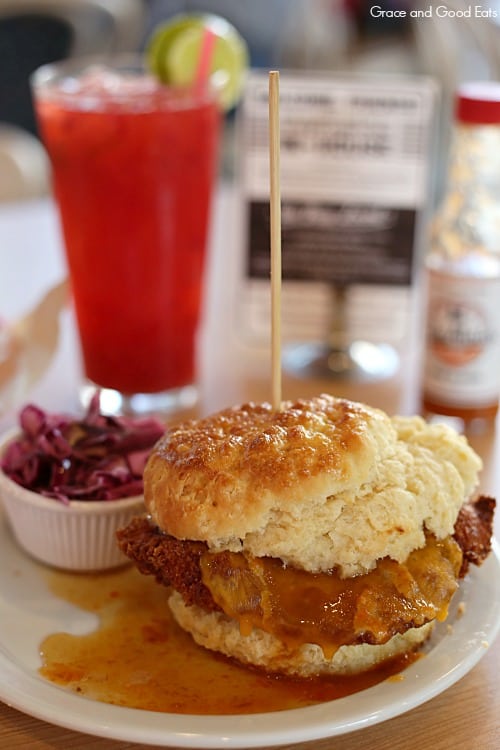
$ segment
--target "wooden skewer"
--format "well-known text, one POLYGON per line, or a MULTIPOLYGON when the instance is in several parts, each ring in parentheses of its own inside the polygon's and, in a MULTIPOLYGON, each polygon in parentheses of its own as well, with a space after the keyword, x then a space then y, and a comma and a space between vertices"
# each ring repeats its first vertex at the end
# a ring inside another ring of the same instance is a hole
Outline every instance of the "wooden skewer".
POLYGON ((271 260, 271 354, 272 376, 272 403, 273 409, 279 411, 281 407, 282 394, 281 351, 281 278, 282 274, 281 247, 281 207, 280 184, 280 136, 279 113, 279 71, 270 71, 269 76, 269 145, 270 167, 270 238, 271 260))

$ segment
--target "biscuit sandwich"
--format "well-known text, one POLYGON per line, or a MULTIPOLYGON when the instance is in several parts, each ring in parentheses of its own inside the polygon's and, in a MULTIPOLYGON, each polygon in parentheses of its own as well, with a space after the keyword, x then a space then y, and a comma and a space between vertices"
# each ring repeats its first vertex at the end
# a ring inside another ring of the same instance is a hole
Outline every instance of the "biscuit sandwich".
POLYGON ((278 412, 266 403, 248 403, 170 428, 155 446, 144 471, 145 514, 118 532, 118 545, 140 570, 168 587, 168 603, 175 619, 201 646, 267 671, 301 676, 359 673, 395 657, 415 650, 427 639, 436 621, 445 620, 451 600, 470 564, 480 565, 490 551, 495 500, 483 496, 472 500, 482 462, 463 437, 444 425, 428 425, 421 417, 393 417, 368 406, 324 394, 311 399, 284 403, 278 412))

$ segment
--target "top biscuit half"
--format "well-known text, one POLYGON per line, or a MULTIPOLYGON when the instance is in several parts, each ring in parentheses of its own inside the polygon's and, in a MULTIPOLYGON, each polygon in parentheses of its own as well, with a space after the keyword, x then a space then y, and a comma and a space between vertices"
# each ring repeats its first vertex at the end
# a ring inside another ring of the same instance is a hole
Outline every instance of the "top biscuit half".
POLYGON ((389 556, 402 563, 411 551, 425 544, 426 532, 442 538, 451 534, 459 509, 477 483, 481 462, 464 437, 443 425, 429 426, 419 417, 390 417, 381 410, 324 394, 313 399, 284 403, 281 411, 274 411, 270 405, 250 403, 224 410, 203 419, 186 422, 167 431, 150 456, 144 475, 145 504, 156 525, 176 538, 205 541, 212 550, 244 551, 251 555, 278 557, 286 564, 314 572, 338 569, 343 576, 359 575, 373 568, 379 558, 389 556))

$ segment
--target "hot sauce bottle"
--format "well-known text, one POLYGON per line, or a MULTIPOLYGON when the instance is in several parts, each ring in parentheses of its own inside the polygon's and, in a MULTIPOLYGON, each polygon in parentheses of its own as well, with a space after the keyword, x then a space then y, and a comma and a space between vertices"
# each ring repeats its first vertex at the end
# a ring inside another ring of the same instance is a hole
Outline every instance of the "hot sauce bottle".
POLYGON ((430 247, 424 266, 424 282, 426 301, 426 328, 422 383, 422 411, 427 418, 453 417, 461 420, 466 428, 473 423, 491 424, 497 415, 500 391, 500 82, 466 83, 458 89, 445 195, 432 223, 430 247))

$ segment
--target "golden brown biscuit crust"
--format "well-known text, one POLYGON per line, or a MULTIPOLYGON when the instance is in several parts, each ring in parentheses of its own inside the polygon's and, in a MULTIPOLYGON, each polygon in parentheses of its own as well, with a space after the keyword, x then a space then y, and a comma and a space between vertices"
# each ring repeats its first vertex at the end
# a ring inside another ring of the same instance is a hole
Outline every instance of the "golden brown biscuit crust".
POLYGON ((269 404, 250 403, 227 409, 201 420, 186 422, 168 431, 156 447, 147 465, 144 477, 146 506, 158 525, 173 536, 205 541, 217 547, 265 527, 275 508, 293 510, 294 506, 319 493, 324 495, 341 492, 352 484, 354 476, 357 485, 365 481, 376 463, 390 452, 395 433, 389 419, 383 412, 346 400, 323 395, 312 399, 284 403, 281 411, 275 412, 269 404))

